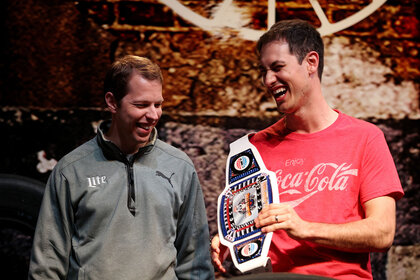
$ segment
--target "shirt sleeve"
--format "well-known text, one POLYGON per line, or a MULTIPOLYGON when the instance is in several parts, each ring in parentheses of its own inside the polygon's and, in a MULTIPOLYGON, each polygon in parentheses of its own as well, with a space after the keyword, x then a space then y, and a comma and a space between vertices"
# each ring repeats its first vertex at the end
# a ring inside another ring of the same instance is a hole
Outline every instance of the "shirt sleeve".
POLYGON ((214 271, 211 263, 209 249, 209 232, 207 218, 202 191, 199 182, 196 171, 192 175, 187 193, 180 212, 177 227, 177 235, 175 241, 175 246, 177 250, 177 263, 175 269, 178 279, 214 279, 214 271))
POLYGON ((68 269, 71 244, 73 214, 68 193, 68 182, 58 170, 54 169, 48 180, 39 214, 33 243, 28 279, 66 279, 68 269))
POLYGON ((401 198, 404 194, 398 174, 391 154, 383 133, 378 129, 376 134, 368 141, 366 146, 361 170, 362 174, 360 197, 361 202, 364 203, 369 200, 377 197, 389 195, 393 197, 397 200, 401 198))

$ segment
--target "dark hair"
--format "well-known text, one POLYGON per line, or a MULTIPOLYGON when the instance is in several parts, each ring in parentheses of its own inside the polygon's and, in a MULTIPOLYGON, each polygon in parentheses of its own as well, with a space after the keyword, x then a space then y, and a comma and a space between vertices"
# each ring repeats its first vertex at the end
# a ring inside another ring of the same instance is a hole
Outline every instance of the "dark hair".
POLYGON ((313 51, 317 52, 319 56, 318 75, 321 81, 324 63, 324 45, 321 36, 314 26, 303 20, 294 19, 292 20, 284 20, 276 23, 265 33, 260 37, 257 43, 257 53, 260 57, 262 48, 267 44, 273 41, 284 41, 288 43, 290 53, 296 56, 300 64, 309 52, 313 51))
POLYGON ((151 81, 156 80, 163 84, 163 79, 161 71, 158 65, 149 60, 148 58, 131 55, 128 55, 121 58, 114 62, 109 70, 106 75, 104 83, 104 93, 112 92, 118 104, 122 98, 128 93, 128 84, 132 75, 135 73, 140 75, 144 78, 151 81))

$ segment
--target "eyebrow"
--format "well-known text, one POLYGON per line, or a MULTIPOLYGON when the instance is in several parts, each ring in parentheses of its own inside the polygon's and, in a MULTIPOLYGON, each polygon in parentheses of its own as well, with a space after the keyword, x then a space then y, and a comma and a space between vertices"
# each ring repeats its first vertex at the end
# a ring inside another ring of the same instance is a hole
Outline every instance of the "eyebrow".
POLYGON ((275 61, 270 64, 270 68, 272 68, 276 66, 278 64, 285 64, 285 62, 280 60, 277 60, 275 61))
POLYGON ((131 100, 131 103, 145 103, 149 104, 156 103, 163 103, 164 101, 163 97, 162 99, 155 101, 141 99, 137 99, 131 100))
MULTIPOLYGON (((285 62, 280 60, 276 60, 272 62, 269 66, 269 68, 273 68, 274 67, 278 64, 285 64, 285 62)), ((263 70, 267 69, 260 63, 258 67, 259 67, 260 71, 263 70)))

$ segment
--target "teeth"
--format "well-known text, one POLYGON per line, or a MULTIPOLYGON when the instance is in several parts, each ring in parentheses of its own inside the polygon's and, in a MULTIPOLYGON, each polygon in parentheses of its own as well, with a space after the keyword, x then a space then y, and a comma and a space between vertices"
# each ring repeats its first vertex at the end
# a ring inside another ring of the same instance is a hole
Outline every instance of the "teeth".
POLYGON ((137 125, 137 126, 146 130, 148 130, 152 127, 148 126, 144 126, 140 124, 137 125))
POLYGON ((274 94, 278 95, 278 94, 282 95, 286 93, 287 89, 285 88, 281 88, 276 90, 275 89, 274 94))

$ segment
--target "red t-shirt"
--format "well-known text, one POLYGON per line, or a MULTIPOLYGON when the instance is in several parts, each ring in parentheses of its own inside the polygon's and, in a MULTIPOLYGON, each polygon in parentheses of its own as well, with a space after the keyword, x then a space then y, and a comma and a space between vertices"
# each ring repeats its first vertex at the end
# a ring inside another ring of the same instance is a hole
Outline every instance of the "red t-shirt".
MULTIPOLYGON (((363 203, 376 197, 388 195, 398 199, 404 195, 397 172, 382 131, 372 124, 346 115, 339 112, 339 117, 332 125, 321 131, 310 134, 289 133, 285 132, 283 119, 270 127, 253 135, 250 139, 260 153, 267 168, 276 173, 279 192, 280 202, 287 202, 292 205, 301 218, 307 221, 338 224, 364 219, 363 203)), ((329 248, 310 242, 291 239, 284 231, 279 230, 274 233, 269 253, 273 266, 273 271, 320 275, 343 279, 372 279, 369 257, 369 253, 351 253, 329 248)))

